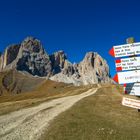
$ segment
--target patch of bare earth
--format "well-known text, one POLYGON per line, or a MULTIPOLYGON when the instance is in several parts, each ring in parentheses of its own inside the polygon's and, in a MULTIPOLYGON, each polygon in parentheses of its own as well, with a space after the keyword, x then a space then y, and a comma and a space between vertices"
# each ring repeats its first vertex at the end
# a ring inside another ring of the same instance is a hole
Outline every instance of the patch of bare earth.
POLYGON ((40 137, 48 127, 51 120, 52 120, 61 113, 65 111, 71 107, 77 102, 82 99, 86 97, 94 94, 97 90, 96 88, 92 88, 87 91, 77 95, 69 96, 56 99, 46 102, 38 104, 38 105, 28 108, 20 109, 20 110, 5 114, 0 116, 0 139, 3 140, 34 140, 40 138, 40 137))
POLYGON ((40 140, 140 140, 140 114, 136 109, 128 107, 122 106, 121 102, 122 102, 123 95, 124 96, 131 98, 136 98, 135 96, 125 95, 122 93, 124 92, 122 87, 117 85, 110 85, 106 86, 104 85, 93 95, 85 98, 77 103, 72 107, 55 118, 51 123, 49 127, 42 136, 40 140))

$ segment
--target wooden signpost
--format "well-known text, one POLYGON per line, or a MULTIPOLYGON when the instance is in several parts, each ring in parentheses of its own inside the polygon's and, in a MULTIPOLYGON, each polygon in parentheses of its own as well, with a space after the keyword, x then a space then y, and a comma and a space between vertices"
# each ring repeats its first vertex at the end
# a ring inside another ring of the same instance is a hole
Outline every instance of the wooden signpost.
MULTIPOLYGON (((139 55, 140 55, 140 42, 136 43, 134 43, 134 38, 128 38, 127 41, 128 44, 120 45, 112 47, 110 51, 109 52, 110 55, 116 58, 120 58, 116 60, 115 61, 116 69, 117 73, 114 77, 113 80, 118 83, 121 84, 125 84, 124 89, 125 94, 133 95, 136 96, 140 96, 140 56, 136 56, 139 55), (125 57, 126 58, 121 58, 121 57, 125 57)), ((139 113, 140 111, 140 100, 136 100, 128 98, 123 97, 122 104, 122 105, 138 109, 139 113)))

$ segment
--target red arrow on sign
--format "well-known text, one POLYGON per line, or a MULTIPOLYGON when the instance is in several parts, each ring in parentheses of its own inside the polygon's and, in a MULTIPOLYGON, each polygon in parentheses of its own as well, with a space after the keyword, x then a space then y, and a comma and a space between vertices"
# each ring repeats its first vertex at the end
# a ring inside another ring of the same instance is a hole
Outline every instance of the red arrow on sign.
POLYGON ((116 71, 122 71, 122 67, 120 65, 121 63, 121 59, 117 59, 119 60, 115 60, 116 66, 116 71), (117 66, 118 64, 119 66, 117 66))
POLYGON ((137 57, 131 57, 127 58, 119 59, 115 61, 116 66, 116 70, 118 71, 122 71, 126 70, 124 71, 129 70, 136 70, 140 69, 140 57, 139 56, 137 57))
POLYGON ((113 79, 114 81, 120 83, 118 84, 122 84, 127 83, 125 84, 130 83, 140 82, 140 70, 134 70, 136 71, 131 71, 119 72, 115 75, 113 79))
POLYGON ((124 93, 127 94, 128 94, 126 90, 125 89, 127 85, 128 84, 124 84, 124 93))
POLYGON ((118 74, 116 74, 113 78, 114 81, 118 83, 119 83, 119 81, 118 74))
POLYGON ((123 45, 113 46, 109 52, 110 55, 117 58, 117 57, 121 57, 132 56, 140 54, 140 42, 136 43, 126 44, 123 45))
POLYGON ((114 49, 113 46, 109 52, 110 55, 114 57, 115 57, 114 49))

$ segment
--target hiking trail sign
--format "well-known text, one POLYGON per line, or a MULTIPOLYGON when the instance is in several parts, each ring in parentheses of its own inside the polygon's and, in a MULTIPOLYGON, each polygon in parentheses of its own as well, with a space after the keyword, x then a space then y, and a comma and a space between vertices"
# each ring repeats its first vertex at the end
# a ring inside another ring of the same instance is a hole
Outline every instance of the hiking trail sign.
POLYGON ((124 90, 125 94, 133 95, 136 96, 140 96, 140 83, 134 83, 132 84, 125 84, 124 86, 124 90))
POLYGON ((136 70, 134 71, 129 71, 123 72, 119 72, 114 76, 113 80, 118 83, 120 84, 131 83, 140 82, 140 70, 136 70))
POLYGON ((140 42, 136 43, 134 43, 122 45, 112 47, 110 51, 109 52, 110 55, 117 58, 117 57, 121 57, 130 56, 139 55, 140 53, 140 42))
POLYGON ((131 99, 129 98, 123 97, 122 104, 123 105, 128 107, 137 108, 135 109, 140 109, 140 100, 131 99))
MULTIPOLYGON (((137 55, 140 55, 140 42, 136 43, 134 43, 134 38, 128 38, 127 41, 128 44, 120 45, 112 47, 110 51, 109 52, 110 55, 118 59, 116 60, 115 61, 116 69, 117 73, 114 77, 113 80, 118 83, 121 84, 125 84, 124 89, 125 94, 133 95, 138 96, 140 96, 140 56, 137 55), (121 58, 121 57, 125 57, 126 58, 121 58)), ((122 104, 122 105, 138 109, 139 113, 140 111, 140 100, 136 100, 128 98, 123 97, 122 104)))
POLYGON ((131 70, 135 70, 140 69, 140 57, 132 57, 128 58, 120 59, 115 60, 116 68, 117 71, 122 71, 131 70))

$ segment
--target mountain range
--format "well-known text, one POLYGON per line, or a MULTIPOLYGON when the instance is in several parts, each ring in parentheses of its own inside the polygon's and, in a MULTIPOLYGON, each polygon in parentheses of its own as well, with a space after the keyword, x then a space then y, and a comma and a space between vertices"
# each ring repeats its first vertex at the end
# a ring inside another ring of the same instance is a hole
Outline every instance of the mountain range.
POLYGON ((96 52, 87 52, 84 58, 81 62, 77 63, 71 63, 67 58, 67 56, 64 51, 59 51, 54 53, 50 55, 46 52, 41 43, 39 40, 33 37, 28 37, 21 42, 22 43, 17 44, 9 45, 1 55, 0 58, 0 72, 6 72, 10 70, 21 72, 25 75, 30 75, 30 77, 34 76, 33 77, 49 79, 54 81, 67 83, 71 83, 77 86, 81 85, 85 85, 99 83, 107 83, 111 82, 110 74, 109 71, 109 67, 105 59, 104 59, 96 52))

